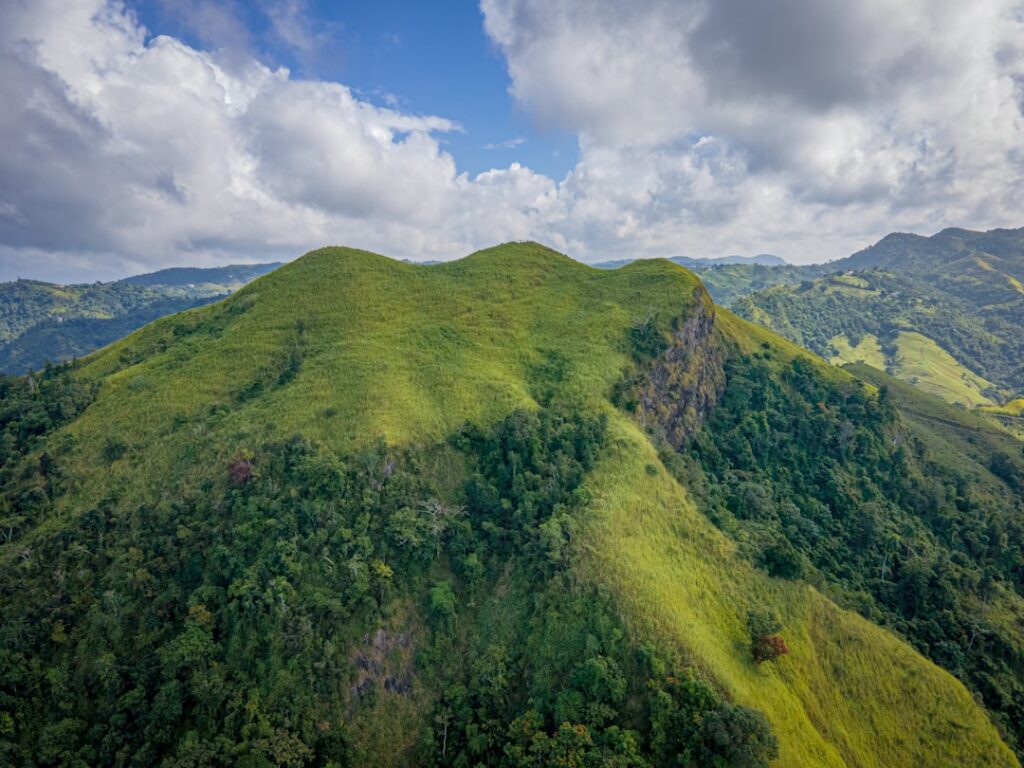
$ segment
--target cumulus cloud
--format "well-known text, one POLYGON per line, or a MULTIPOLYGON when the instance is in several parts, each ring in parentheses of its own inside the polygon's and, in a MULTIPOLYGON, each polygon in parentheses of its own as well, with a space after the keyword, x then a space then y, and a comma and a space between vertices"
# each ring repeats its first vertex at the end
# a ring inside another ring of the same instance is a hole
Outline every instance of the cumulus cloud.
POLYGON ((639 0, 629 3, 607 0, 584 4, 555 0, 482 0, 486 30, 507 58, 512 95, 540 120, 580 134, 582 160, 564 184, 577 228, 589 219, 607 235, 588 244, 596 253, 617 242, 642 249, 676 245, 681 252, 770 247, 800 259, 834 257, 897 227, 929 230, 954 223, 969 226, 1021 225, 1019 205, 1024 129, 1021 82, 1024 75, 1024 11, 1019 0, 904 0, 774 0, 639 0))
POLYGON ((377 107, 338 83, 296 79, 285 69, 271 69, 254 58, 200 51, 166 35, 150 39, 131 14, 120 5, 99 0, 64 0, 3 5, 0 15, 0 46, 5 77, 0 80, 0 97, 8 108, 0 111, 0 244, 4 278, 26 273, 25 264, 54 277, 63 263, 70 279, 174 264, 289 256, 331 241, 352 244, 416 258, 452 258, 493 239, 528 232, 523 223, 552 182, 517 166, 492 172, 478 181, 458 173, 453 157, 441 149, 438 136, 460 128, 450 120, 377 107), (66 256, 91 253, 91 260, 66 256))
MULTIPOLYGON (((537 121, 578 135, 580 162, 559 181, 517 164, 469 177, 444 148, 444 135, 462 128, 443 116, 412 114, 395 102, 384 109, 342 84, 301 78, 252 55, 231 3, 188 0, 187 13, 211 19, 202 51, 170 36, 152 37, 117 0, 14 0, 0 5, 0 143, 0 275, 89 279, 162 266, 289 257, 325 243, 351 244, 406 258, 452 258, 505 239, 538 238, 581 258, 774 251, 798 261, 840 257, 894 229, 930 231, 946 226, 1020 226, 1019 196, 1024 174, 1024 13, 1018 0, 906 0, 896 4, 883 0, 647 0, 576 3, 565 0, 482 0, 485 30, 506 59, 512 96, 537 121)), ((314 51, 323 37, 300 0, 265 5, 277 38, 300 53, 314 51)))

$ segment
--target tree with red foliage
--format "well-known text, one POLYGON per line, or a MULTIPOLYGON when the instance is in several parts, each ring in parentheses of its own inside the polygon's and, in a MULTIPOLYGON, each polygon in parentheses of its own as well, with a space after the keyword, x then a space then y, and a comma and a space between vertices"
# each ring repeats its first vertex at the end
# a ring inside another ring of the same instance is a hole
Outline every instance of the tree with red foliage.
POLYGON ((789 653, 789 649, 781 635, 773 634, 771 635, 765 635, 755 639, 752 645, 752 654, 755 662, 759 664, 768 661, 773 661, 781 656, 789 653))

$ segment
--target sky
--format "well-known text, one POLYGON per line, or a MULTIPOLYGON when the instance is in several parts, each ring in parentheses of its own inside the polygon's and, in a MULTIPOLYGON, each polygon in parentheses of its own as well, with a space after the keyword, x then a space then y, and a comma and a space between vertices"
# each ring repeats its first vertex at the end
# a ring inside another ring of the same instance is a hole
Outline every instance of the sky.
POLYGON ((448 260, 508 240, 538 240, 583 261, 665 256, 775 253, 797 264, 844 257, 893 231, 933 232, 949 227, 1024 227, 1024 0, 535 0, 320 2, 309 0, 0 0, 0 281, 22 277, 66 282, 104 280, 169 266, 286 260, 325 244, 350 245, 412 260, 448 260))

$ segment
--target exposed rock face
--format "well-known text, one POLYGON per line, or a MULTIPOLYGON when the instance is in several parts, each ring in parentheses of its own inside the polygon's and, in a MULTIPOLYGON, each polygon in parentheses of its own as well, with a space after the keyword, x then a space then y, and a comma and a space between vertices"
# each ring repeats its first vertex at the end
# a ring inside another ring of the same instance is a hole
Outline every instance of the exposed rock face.
POLYGON ((673 332, 672 342, 666 351, 653 362, 638 386, 636 414, 645 426, 659 426, 670 444, 680 451, 701 426, 722 393, 725 385, 724 360, 725 356, 714 330, 715 308, 703 290, 699 289, 694 312, 673 332))

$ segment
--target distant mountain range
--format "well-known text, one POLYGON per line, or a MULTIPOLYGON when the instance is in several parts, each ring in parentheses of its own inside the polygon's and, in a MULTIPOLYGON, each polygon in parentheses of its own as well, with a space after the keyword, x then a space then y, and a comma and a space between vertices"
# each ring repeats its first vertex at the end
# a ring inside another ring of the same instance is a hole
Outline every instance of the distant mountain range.
MULTIPOLYGON (((699 258, 684 256, 669 257, 668 260, 688 268, 693 267, 703 268, 712 266, 735 265, 758 265, 772 267, 786 266, 787 262, 780 257, 772 254, 760 254, 752 256, 733 255, 718 257, 699 258)), ((613 269, 632 263, 636 259, 623 259, 597 263, 591 266, 606 269, 613 269)))
POLYGON ((21 373, 54 362, 81 356, 124 336, 158 317, 205 304, 224 297, 250 281, 278 267, 278 263, 208 268, 173 268, 105 283, 65 285, 28 280, 0 283, 0 372, 21 373))
POLYGON ((892 233, 874 245, 837 262, 813 268, 797 268, 791 275, 780 269, 777 284, 733 296, 730 304, 740 315, 768 327, 835 362, 866 361, 949 401, 996 409, 1024 393, 1024 229, 1001 229, 985 232, 950 228, 930 237, 892 233))

